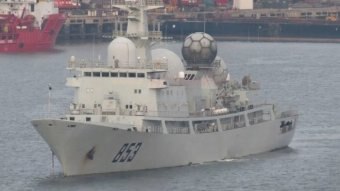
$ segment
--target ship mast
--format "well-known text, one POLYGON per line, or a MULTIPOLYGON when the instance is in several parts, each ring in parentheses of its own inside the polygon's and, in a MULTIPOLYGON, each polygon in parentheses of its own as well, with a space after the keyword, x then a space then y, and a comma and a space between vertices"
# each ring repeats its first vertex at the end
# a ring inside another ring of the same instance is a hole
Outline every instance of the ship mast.
MULTIPOLYGON (((112 6, 128 12, 127 23, 127 28, 126 33, 120 33, 120 35, 113 35, 116 36, 121 36, 126 37, 133 41, 136 47, 137 58, 140 63, 144 65, 151 62, 150 39, 161 39, 161 31, 148 31, 148 24, 147 11, 164 7, 162 3, 156 0, 157 1, 135 0, 125 0, 124 3, 118 2, 120 3, 114 3, 112 6)), ((116 31, 116 34, 119 34, 118 31, 116 31)))

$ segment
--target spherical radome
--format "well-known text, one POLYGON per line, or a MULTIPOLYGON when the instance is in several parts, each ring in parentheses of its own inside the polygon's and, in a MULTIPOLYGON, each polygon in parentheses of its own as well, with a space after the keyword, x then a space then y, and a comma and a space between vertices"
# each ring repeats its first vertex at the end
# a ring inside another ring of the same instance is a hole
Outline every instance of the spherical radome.
POLYGON ((202 48, 201 55, 202 59, 209 59, 211 54, 211 53, 210 49, 206 48, 204 48, 203 50, 202 48))
POLYGON ((198 33, 194 33, 191 35, 191 39, 194 41, 198 41, 200 40, 204 37, 204 33, 200 32, 196 32, 198 33))
POLYGON ((195 41, 191 43, 191 48, 189 49, 196 53, 200 53, 201 49, 202 49, 202 47, 199 41, 195 41))
POLYGON ((183 43, 182 50, 182 55, 184 59, 189 65, 200 64, 211 64, 214 60, 217 54, 217 44, 212 37, 208 34, 201 32, 196 32, 186 37, 183 43))
POLYGON ((185 68, 183 63, 181 59, 178 55, 171 51, 167 49, 161 48, 157 49, 155 49, 151 51, 152 59, 153 62, 160 62, 158 61, 165 62, 163 61, 167 62, 168 66, 168 70, 166 76, 168 77, 166 78, 172 79, 178 76, 179 72, 184 71, 185 71, 185 68))
POLYGON ((185 39, 183 46, 185 47, 189 47, 191 45, 192 41, 192 39, 190 38, 186 38, 188 39, 185 39))
POLYGON ((212 41, 206 38, 204 38, 200 40, 200 45, 201 43, 202 47, 210 47, 211 45, 210 41, 211 42, 212 41))
POLYGON ((204 33, 204 37, 211 41, 214 41, 213 37, 210 35, 206 33, 204 33))
POLYGON ((109 44, 108 49, 108 65, 121 68, 134 67, 136 67, 137 63, 136 52, 136 48, 134 44, 130 39, 122 37, 117 37, 109 44))

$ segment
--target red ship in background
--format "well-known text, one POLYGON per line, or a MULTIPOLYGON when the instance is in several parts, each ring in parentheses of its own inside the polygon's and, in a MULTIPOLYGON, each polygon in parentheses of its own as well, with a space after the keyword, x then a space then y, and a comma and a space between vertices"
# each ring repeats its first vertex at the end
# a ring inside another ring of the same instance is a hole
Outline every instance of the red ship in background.
POLYGON ((8 0, 6 1, 0 1, 0 52, 25 52, 44 51, 53 48, 58 34, 62 27, 66 19, 64 15, 58 12, 58 8, 56 8, 53 1, 44 0, 8 0))

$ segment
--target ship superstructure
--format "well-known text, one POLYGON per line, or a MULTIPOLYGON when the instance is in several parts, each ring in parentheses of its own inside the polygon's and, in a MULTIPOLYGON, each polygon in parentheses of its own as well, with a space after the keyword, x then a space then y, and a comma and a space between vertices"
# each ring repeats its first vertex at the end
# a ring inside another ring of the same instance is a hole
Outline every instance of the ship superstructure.
POLYGON ((54 45, 58 34, 62 27, 62 26, 66 19, 64 15, 58 13, 58 9, 54 7, 54 2, 49 0, 23 0, 19 1, 13 0, 8 0, 4 1, 0 1, 0 52, 22 52, 41 51, 51 49, 54 45))
POLYGON ((254 104, 247 97, 247 91, 259 90, 259 85, 246 75, 240 83, 231 79, 225 62, 217 54, 217 44, 211 36, 201 31, 188 36, 183 43, 182 53, 185 61, 168 49, 151 49, 150 40, 160 36, 158 31, 148 31, 146 15, 147 10, 158 8, 160 4, 142 1, 126 1, 122 4, 115 6, 129 12, 127 31, 114 39, 108 47, 107 63, 97 62, 87 62, 71 56, 68 69, 73 73, 67 80, 66 85, 75 89, 75 96, 67 115, 60 119, 49 119, 33 120, 32 124, 47 143, 60 162, 65 175, 74 175, 146 169, 176 166, 213 161, 264 152, 285 147, 291 142, 294 134, 297 117, 297 111, 277 112, 273 104, 254 104))

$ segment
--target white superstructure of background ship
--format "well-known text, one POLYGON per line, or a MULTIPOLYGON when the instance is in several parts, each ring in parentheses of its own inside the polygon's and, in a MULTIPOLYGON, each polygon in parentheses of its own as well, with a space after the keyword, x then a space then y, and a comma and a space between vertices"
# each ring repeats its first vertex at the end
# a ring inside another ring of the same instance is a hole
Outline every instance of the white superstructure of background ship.
POLYGON ((185 62, 172 51, 164 49, 150 50, 151 39, 160 37, 160 32, 149 31, 145 12, 162 6, 142 1, 127 1, 123 4, 115 6, 129 12, 127 32, 116 38, 109 44, 107 64, 81 62, 71 56, 68 69, 73 73, 67 80, 66 85, 75 88, 75 97, 68 114, 60 119, 49 119, 33 120, 32 124, 47 143, 60 162, 65 175, 75 175, 146 169, 177 166, 213 161, 244 156, 287 147, 293 137, 298 116, 296 111, 277 112, 273 104, 252 104, 247 97, 247 91, 259 89, 259 85, 251 81, 249 76, 244 77, 241 83, 231 80, 225 62, 217 55, 217 44, 210 35, 200 32, 188 36, 183 43, 182 52, 185 62))

